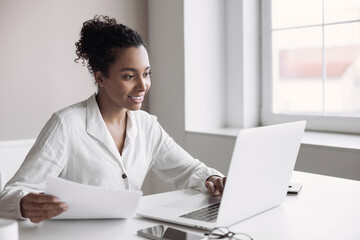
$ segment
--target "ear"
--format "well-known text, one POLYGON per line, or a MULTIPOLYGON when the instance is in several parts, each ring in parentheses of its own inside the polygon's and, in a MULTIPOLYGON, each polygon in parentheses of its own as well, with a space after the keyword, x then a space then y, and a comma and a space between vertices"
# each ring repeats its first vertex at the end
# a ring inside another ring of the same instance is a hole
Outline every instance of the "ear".
POLYGON ((96 71, 95 73, 94 71, 94 76, 96 84, 101 87, 103 87, 104 83, 104 79, 103 75, 101 71, 96 71))

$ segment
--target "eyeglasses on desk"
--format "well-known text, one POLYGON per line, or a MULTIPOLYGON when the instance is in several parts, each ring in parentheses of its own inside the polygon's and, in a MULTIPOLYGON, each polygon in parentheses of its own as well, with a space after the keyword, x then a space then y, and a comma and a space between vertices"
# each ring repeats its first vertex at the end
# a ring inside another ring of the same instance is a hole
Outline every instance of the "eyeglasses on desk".
POLYGON ((245 233, 240 232, 238 233, 231 232, 229 228, 225 227, 218 227, 216 228, 215 228, 211 231, 209 233, 205 233, 205 236, 207 236, 209 240, 210 239, 224 239, 241 240, 253 240, 253 238, 249 235, 245 233))

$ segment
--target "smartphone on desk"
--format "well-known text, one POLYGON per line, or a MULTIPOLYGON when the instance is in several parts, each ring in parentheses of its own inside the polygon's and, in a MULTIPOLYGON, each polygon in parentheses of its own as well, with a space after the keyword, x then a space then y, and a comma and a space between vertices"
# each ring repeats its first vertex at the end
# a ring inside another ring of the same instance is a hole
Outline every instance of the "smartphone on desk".
POLYGON ((157 225, 155 226, 139 230, 137 231, 138 235, 157 240, 203 240, 207 239, 206 237, 202 236, 200 236, 177 229, 169 227, 167 227, 163 225, 157 225))
POLYGON ((287 193, 291 195, 295 195, 299 193, 302 188, 302 185, 298 183, 290 183, 288 189, 287 193))

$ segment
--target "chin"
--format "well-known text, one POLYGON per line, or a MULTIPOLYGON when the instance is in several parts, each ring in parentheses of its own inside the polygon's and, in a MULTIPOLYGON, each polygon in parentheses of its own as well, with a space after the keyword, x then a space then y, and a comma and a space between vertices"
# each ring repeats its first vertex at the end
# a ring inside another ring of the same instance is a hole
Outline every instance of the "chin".
POLYGON ((137 106, 139 107, 131 107, 127 108, 127 110, 132 111, 137 111, 141 109, 141 106, 137 106))

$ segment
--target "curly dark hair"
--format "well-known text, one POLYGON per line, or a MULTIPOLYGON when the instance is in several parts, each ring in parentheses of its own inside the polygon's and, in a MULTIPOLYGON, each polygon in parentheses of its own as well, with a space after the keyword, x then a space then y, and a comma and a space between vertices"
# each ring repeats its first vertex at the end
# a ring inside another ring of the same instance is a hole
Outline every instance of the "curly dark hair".
POLYGON ((84 22, 80 34, 80 40, 75 43, 76 49, 76 53, 78 58, 73 61, 78 62, 81 58, 83 64, 87 63, 87 67, 90 73, 101 71, 108 78, 108 70, 111 64, 114 63, 121 50, 131 47, 137 47, 142 46, 146 47, 146 44, 142 37, 135 31, 122 24, 118 24, 115 19, 108 16, 97 15, 92 19, 84 22))

